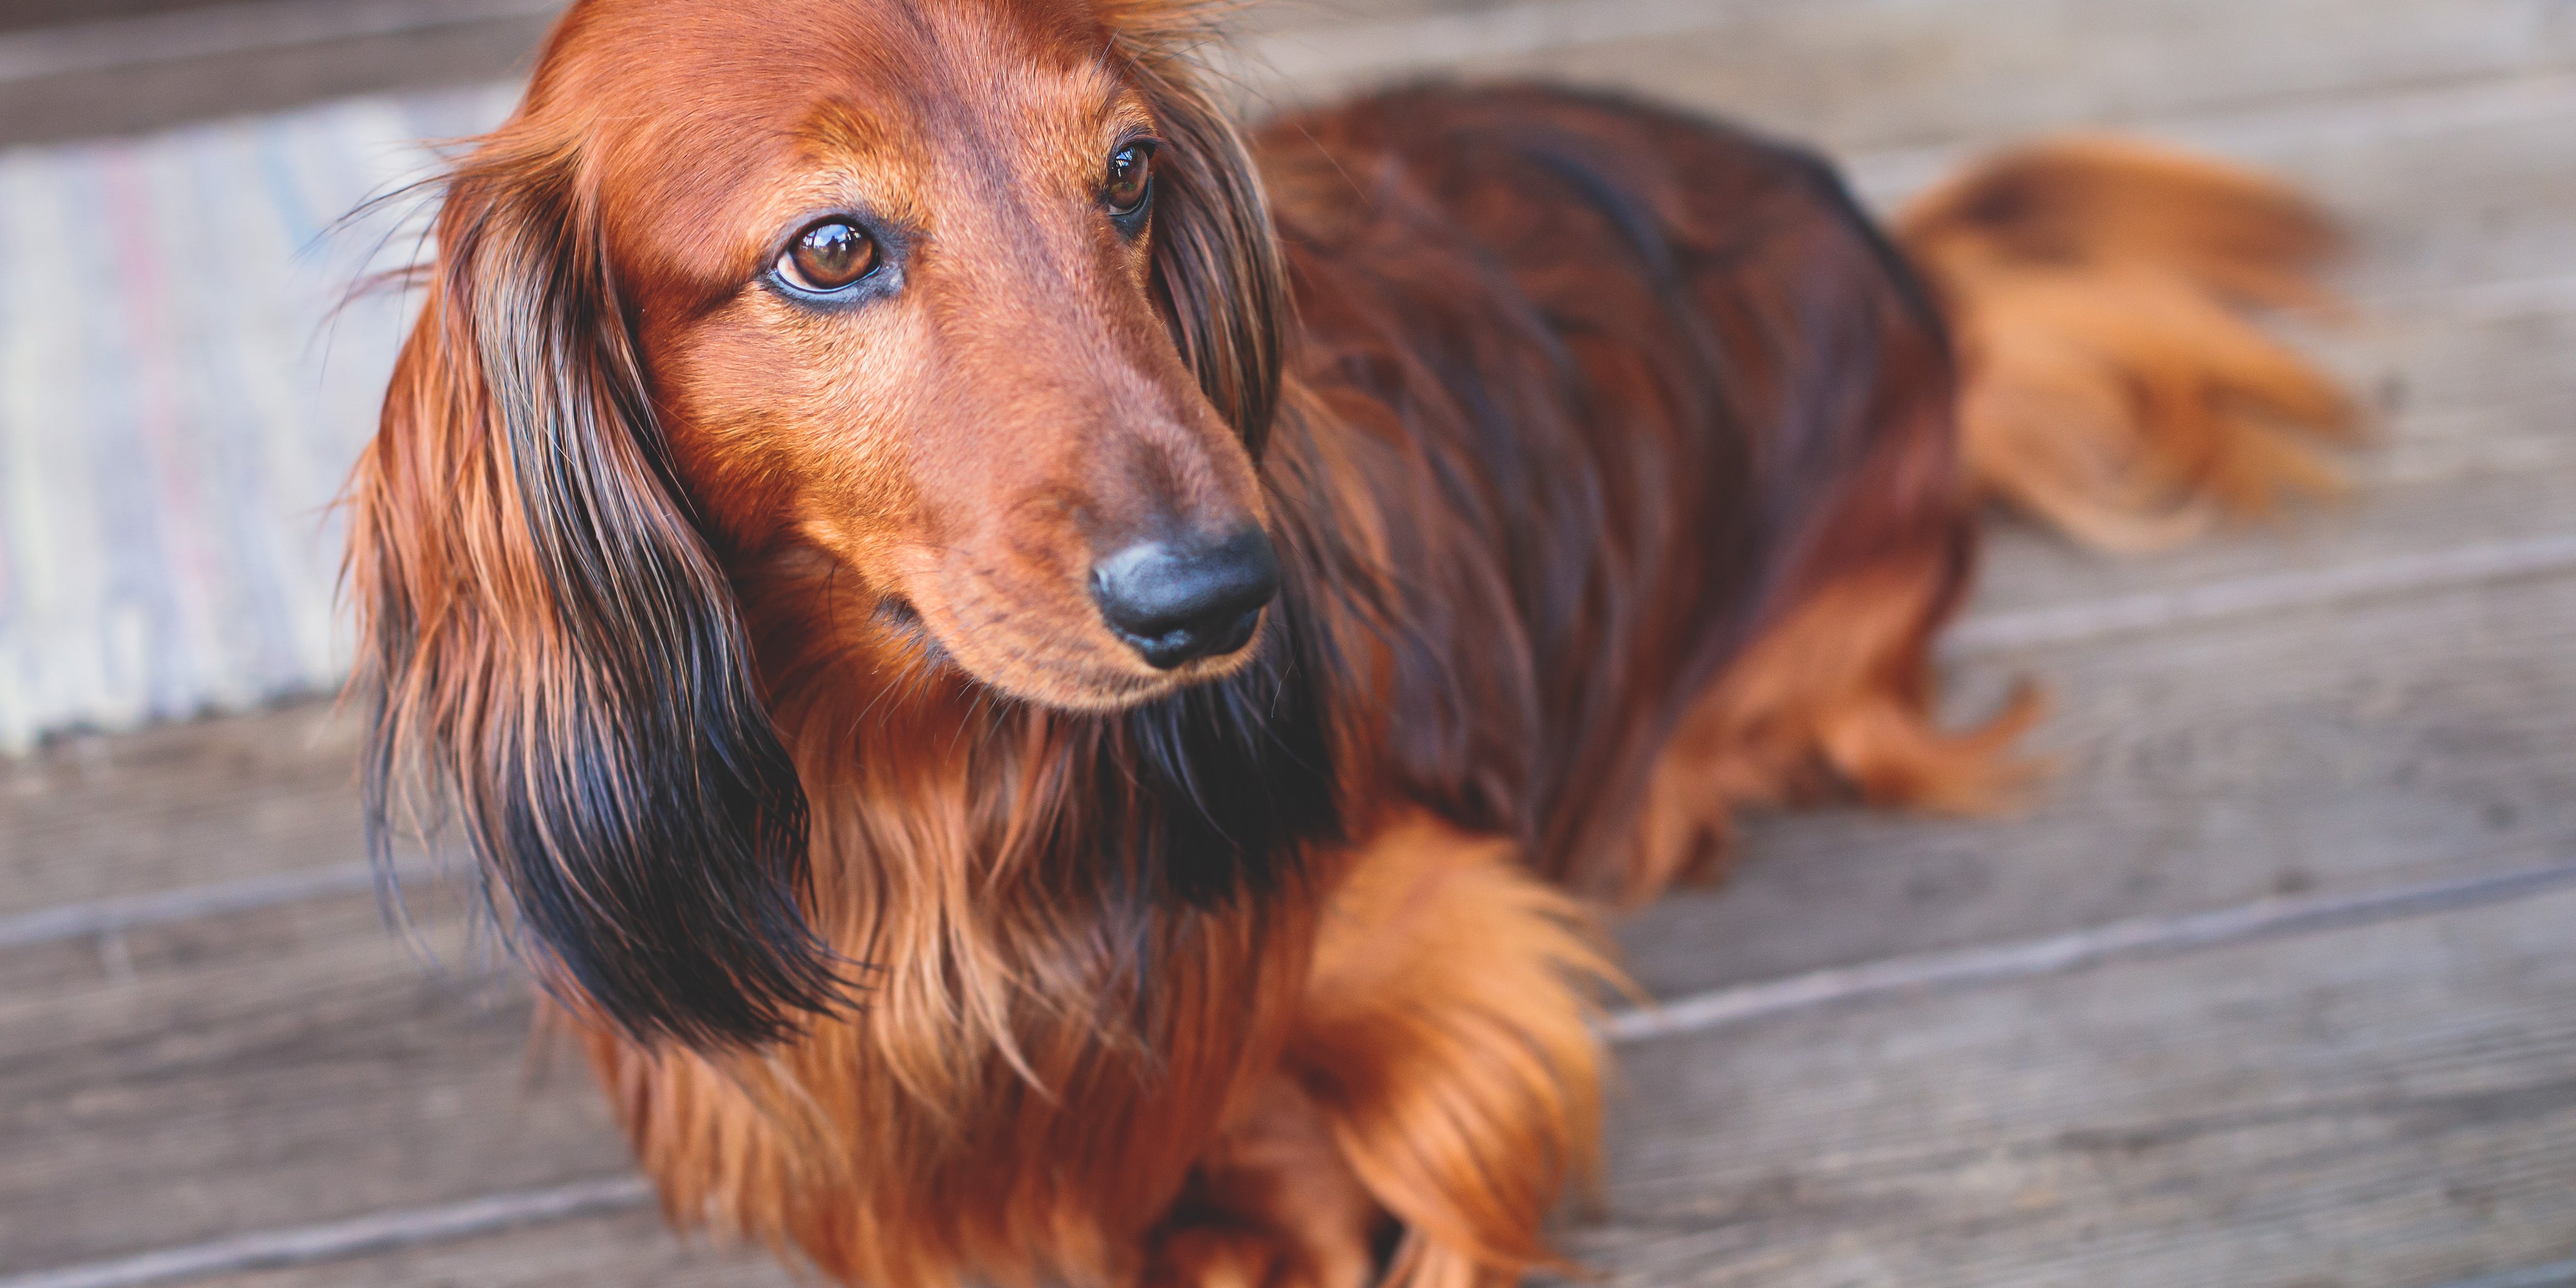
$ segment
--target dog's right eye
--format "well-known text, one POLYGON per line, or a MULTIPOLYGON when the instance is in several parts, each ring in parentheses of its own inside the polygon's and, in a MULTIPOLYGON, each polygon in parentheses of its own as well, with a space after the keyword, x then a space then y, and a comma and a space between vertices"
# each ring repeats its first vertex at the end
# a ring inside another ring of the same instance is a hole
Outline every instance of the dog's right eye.
POLYGON ((777 273, 791 285, 815 293, 832 293, 855 283, 872 271, 879 259, 875 242, 865 231, 846 219, 830 219, 814 223, 799 234, 777 264, 777 273))

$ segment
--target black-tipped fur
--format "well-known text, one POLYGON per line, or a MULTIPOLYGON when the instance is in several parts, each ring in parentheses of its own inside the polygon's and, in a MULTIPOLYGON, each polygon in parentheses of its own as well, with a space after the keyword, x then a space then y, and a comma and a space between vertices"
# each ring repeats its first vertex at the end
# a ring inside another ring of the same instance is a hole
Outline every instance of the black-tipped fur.
MULTIPOLYGON (((664 459, 642 372, 595 229, 563 160, 506 169, 485 160, 452 179, 439 228, 444 251, 430 307, 396 382, 374 468, 451 458, 494 472, 486 518, 515 531, 442 534, 435 560, 388 534, 361 545, 358 575, 374 577, 367 676, 378 706, 367 790, 370 827, 383 854, 400 777, 415 764, 457 812, 473 847, 541 949, 540 973, 559 973, 581 1006, 638 1035, 668 1035, 701 1047, 774 1041, 843 999, 846 980, 802 911, 808 878, 805 803, 795 772, 758 694, 730 588, 685 513, 664 459), (405 387, 444 380, 455 425, 431 425, 405 387), (490 566, 492 550, 524 551, 536 594, 490 566), (486 438, 442 454, 396 438, 438 434, 486 438), (489 631, 468 628, 476 615, 529 617, 489 631), (443 602, 427 616, 417 601, 426 588, 443 602)), ((408 491, 432 496, 465 480, 409 479, 408 491)), ((435 523, 476 523, 477 507, 462 505, 435 523)))

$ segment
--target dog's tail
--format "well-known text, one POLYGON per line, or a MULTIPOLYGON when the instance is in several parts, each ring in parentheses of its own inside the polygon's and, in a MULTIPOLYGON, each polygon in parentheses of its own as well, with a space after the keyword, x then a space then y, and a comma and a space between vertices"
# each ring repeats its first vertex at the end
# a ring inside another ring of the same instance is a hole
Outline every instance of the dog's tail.
POLYGON ((1971 474, 1986 493, 2025 508, 2100 547, 2152 549, 2193 535, 2219 517, 2262 513, 2286 491, 2331 491, 2339 478, 2316 445, 2352 433, 2354 409, 2334 382, 2252 323, 2254 310, 2331 304, 2317 276, 2339 247, 2339 231, 2320 209, 2289 189, 2250 173, 2129 142, 2089 138, 2037 144, 1992 160, 1919 200, 1898 219, 1897 236, 1940 299, 1951 322, 1961 364, 1961 440, 1971 474))

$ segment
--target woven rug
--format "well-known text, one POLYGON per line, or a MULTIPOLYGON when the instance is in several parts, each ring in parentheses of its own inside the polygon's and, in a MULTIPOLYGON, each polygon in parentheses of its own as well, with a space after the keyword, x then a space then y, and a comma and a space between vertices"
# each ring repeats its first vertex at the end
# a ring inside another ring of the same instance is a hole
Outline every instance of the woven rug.
POLYGON ((366 199, 433 172, 437 158, 421 141, 472 134, 500 120, 514 91, 499 87, 401 99, 356 100, 146 136, 0 151, 0 751, 24 750, 46 735, 246 708, 335 685, 348 663, 347 628, 335 606, 340 525, 331 505, 368 434, 410 306, 400 298, 349 294, 368 272, 406 262, 419 250, 419 203, 342 225, 366 199))

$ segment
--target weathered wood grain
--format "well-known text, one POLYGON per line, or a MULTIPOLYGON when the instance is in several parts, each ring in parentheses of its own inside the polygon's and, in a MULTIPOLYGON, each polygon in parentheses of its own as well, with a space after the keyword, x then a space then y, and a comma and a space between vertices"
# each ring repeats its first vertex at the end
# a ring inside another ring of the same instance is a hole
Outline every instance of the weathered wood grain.
POLYGON ((365 861, 365 848, 355 795, 357 738, 355 723, 336 719, 329 703, 310 703, 261 715, 172 725, 124 736, 82 736, 62 739, 23 759, 0 758, 0 916, 103 897, 204 884, 294 868, 336 866, 365 861))
MULTIPOLYGON (((1575 1239, 1624 1284, 2207 1285, 2410 1288, 2562 1260, 2576 1247, 2575 899, 2561 898, 1929 999, 1791 1016, 1633 1051, 1614 1142, 1609 1214, 1575 1239)), ((2568 530, 2576 485, 2576 10, 2560 0, 1814 0, 1578 0, 1555 9, 1394 0, 1316 17, 1255 13, 1256 30, 1330 29, 1266 46, 1303 94, 1441 66, 1573 76, 1737 114, 1852 155, 1865 190, 1892 198, 1996 139, 2078 121, 2140 127, 2293 174, 2357 222, 2363 321, 2321 344, 2389 414, 2356 502, 2147 561, 2102 562, 2007 526, 1978 609, 1992 614, 2568 530), (1467 28, 1383 23, 1472 10, 1556 24, 1569 49, 1475 54, 1467 28), (1615 40, 1585 15, 1678 25, 1615 40)), ((1756 820, 1735 882, 1652 909, 1625 932, 1642 978, 1666 994, 2305 891, 2328 892, 2516 868, 2576 854, 2576 578, 2549 575, 1964 658, 1957 669, 1968 708, 2028 671, 2052 685, 2060 712, 2039 736, 2059 769, 2026 819, 1940 823, 1840 812, 1756 820)), ((518 994, 425 975, 358 894, 0 951, 0 1273, 616 1173, 624 1157, 576 1066, 527 1077, 518 994)), ((0 771, 0 913, 345 863, 358 855, 347 733, 308 710, 64 746, 0 771)), ((787 1281, 763 1256, 689 1248, 641 1211, 224 1283, 229 1288, 340 1284, 767 1284, 787 1281)), ((445 918, 429 937, 448 958, 469 957, 445 918)))
MULTIPOLYGON (((438 23, 403 32, 234 48, 220 44, 205 54, 62 72, 0 77, 0 147, 139 133, 211 118, 284 109, 341 97, 422 91, 521 75, 552 18, 506 16, 477 21, 438 23)), ((113 49, 134 37, 133 31, 108 28, 86 43, 113 49)), ((26 46, 28 37, 0 35, 0 50, 26 46)), ((193 20, 203 14, 139 15, 145 25, 170 17, 193 20)))
POLYGON ((1470 11, 1313 25, 1249 45, 1242 75, 1262 97, 1309 99, 1383 81, 1465 69, 1481 75, 1545 75, 1653 92, 1847 150, 1991 137, 2082 121, 2131 121, 2275 101, 2384 91, 2396 87, 2528 74, 2576 60, 2576 24, 2555 0, 2266 0, 2258 5, 2195 0, 1821 0, 1788 6, 1758 0, 1568 0, 1564 3, 1477 5, 1470 11))
POLYGON ((2483 547, 2546 542, 2576 533, 2576 443, 2570 443, 2567 457, 2513 472, 2501 468, 2432 483, 2362 484, 2338 499, 2297 499, 2265 519, 2219 530, 2190 544, 2144 557, 2103 554, 2073 545, 2054 532, 2016 515, 1997 513, 1986 526, 1978 584, 1956 638, 1973 642, 1993 619, 2105 603, 2138 594, 2205 586, 2241 579, 2317 577, 2483 547))
POLYGON ((2203 911, 2130 918, 2037 937, 1883 957, 1657 999, 1613 1012, 1602 1020, 1601 1033, 1614 1043, 1641 1043, 1699 1035, 1787 1014, 2072 974, 2115 964, 2180 957, 2214 950, 2488 907, 2576 889, 2576 860, 2559 858, 2506 871, 2352 890, 2279 894, 2203 911))
MULTIPOLYGON (((2423 1165, 2503 1152, 2547 1156, 2552 1119, 2576 1108, 2562 1092, 2568 1020, 2534 1030, 2517 1012, 2553 1006, 2576 982, 2555 935, 2576 895, 2526 897, 2171 961, 1920 999, 1794 1010, 1710 1036, 1633 1044, 1628 1096, 1650 1106, 1614 1135, 1618 1147, 1650 1156, 1613 1185, 1613 1209, 1567 1231, 1624 1282, 1950 1283, 2061 1283, 2070 1263, 2117 1283, 2423 1284, 2436 1268, 2453 1288, 2554 1285, 2553 1271, 2477 1273, 2521 1264, 2565 1228, 2576 1201, 2543 1166, 2475 1187, 2423 1165), (2100 1213, 2145 1212, 2154 1222, 2115 1239, 2093 1234, 2100 1213), (1993 1089, 2044 1092, 2033 1115, 1985 1097, 1993 1089), (2392 1270, 2378 1241, 2412 1254, 2392 1270), (2512 1134, 2535 1127, 2537 1146, 2512 1147, 2512 1134), (1688 1119, 1713 1101, 1738 1114, 1688 1119), (2337 1037, 2336 1056, 2315 1050, 2321 1034, 2337 1037)), ((710 1249, 657 1230, 652 1217, 632 1211, 492 1236, 404 1247, 363 1261, 217 1279, 232 1288, 347 1282, 521 1284, 569 1273, 597 1285, 790 1281, 755 1251, 710 1249)), ((446 1208, 389 1213, 367 1226, 436 1223, 446 1208)))
POLYGON ((2438 1286, 2438 1288, 2576 1288, 2576 1259, 2554 1261, 2548 1264, 2486 1273, 2438 1286))
MULTIPOLYGON (((1258 6, 1238 21, 1245 49, 1229 66, 1257 100, 1305 99, 1461 67, 1503 74, 1541 73, 1634 86, 1678 78, 1719 87, 1708 106, 1736 112, 1791 134, 1839 144, 1916 142, 2092 119, 2122 120, 2286 97, 2345 94, 2408 84, 2522 74, 2567 63, 2576 44, 2563 8, 2551 0, 2274 0, 2258 7, 2203 0, 1943 0, 1826 0, 1790 6, 1751 0, 1575 0, 1499 5, 1470 0, 1392 0, 1387 5, 1291 1, 1258 6), (2012 92, 1962 92, 1981 85, 2012 92)), ((129 132, 201 117, 277 108, 343 94, 506 77, 523 68, 546 20, 516 15, 521 5, 412 3, 417 28, 350 39, 224 51, 0 83, 0 143, 129 132)), ((135 8, 224 11, 233 5, 155 4, 135 8)))
POLYGON ((2553 1260, 2576 1241, 2576 957, 2567 950, 2576 896, 2559 895, 2491 909, 1930 1000, 1803 1016, 1631 1051, 1612 1152, 1607 1218, 1578 1241, 1620 1284, 1966 1287, 2058 1285, 2404 1288, 2553 1260))
POLYGON ((261 1230, 0 1279, 5 1288, 151 1288, 223 1276, 324 1265, 486 1237, 544 1225, 633 1212, 648 1205, 651 1190, 641 1175, 622 1174, 530 1190, 506 1191, 452 1202, 387 1210, 336 1221, 261 1230))
POLYGON ((202 1280, 203 1288, 337 1288, 362 1283, 371 1288, 580 1288, 777 1288, 817 1282, 787 1269, 761 1249, 715 1246, 671 1234, 657 1214, 641 1211, 370 1258, 364 1261, 202 1280))
POLYGON ((1724 889, 1673 896, 1636 917, 1622 932, 1637 976, 1656 995, 1914 951, 2009 938, 2142 915, 2224 906, 2269 894, 2431 878, 2469 866, 2518 864, 2576 853, 2576 577, 2559 577, 2107 640, 2083 647, 1986 658, 1961 668, 1964 692, 1994 694, 2021 673, 2043 680, 2059 709, 2033 741, 2056 765, 2025 818, 1931 821, 1853 811, 1758 820, 1745 837, 1743 864, 1724 889))
POLYGON ((204 6, 221 0, 15 0, 0 8, 0 32, 112 18, 121 18, 204 6))
MULTIPOLYGON (((1837 814, 1765 821, 1734 886, 1658 906, 1628 932, 1642 979, 1664 995, 1903 952, 2038 935, 2117 918, 2212 907, 2282 890, 2339 890, 2513 868, 2576 845, 2576 668, 2576 576, 2122 639, 1977 662, 1969 683, 1990 693, 2025 666, 2060 686, 2064 712, 2041 739, 2063 762, 2037 813, 2021 821, 1945 822, 1837 814)), ((129 932, 117 954, 85 939, 0 954, 0 1267, 24 1270, 244 1231, 600 1175, 622 1158, 577 1069, 532 1090, 521 1084, 519 1006, 483 1009, 465 986, 430 978, 379 925, 370 899, 354 896, 129 932)), ((452 911, 432 943, 457 959, 452 911)))
POLYGON ((0 1272, 27 1271, 255 1230, 616 1173, 627 1159, 576 1061, 539 1074, 528 1065, 528 1007, 516 984, 483 973, 450 908, 423 937, 445 967, 439 972, 385 930, 372 897, 350 896, 135 931, 106 952, 94 942, 67 942, 0 954, 0 1241, 0 1272))
MULTIPOLYGON (((2285 174, 2355 225, 2358 256, 2346 282, 2368 301, 2425 294, 2471 297, 2496 285, 2539 277, 2562 283, 2571 271, 2568 162, 2576 158, 2566 125, 2576 113, 2576 76, 2563 71, 2524 78, 2434 86, 2353 99, 2284 101, 2207 113, 2179 113, 2123 122, 2073 118, 2043 126, 2050 131, 2108 124, 2285 174)), ((1943 176, 1983 150, 2028 132, 1959 134, 1933 145, 1890 149, 1866 146, 1839 150, 1864 193, 1888 203, 1943 176)))

